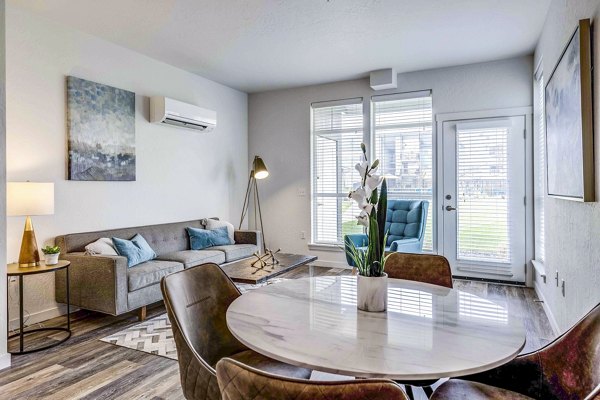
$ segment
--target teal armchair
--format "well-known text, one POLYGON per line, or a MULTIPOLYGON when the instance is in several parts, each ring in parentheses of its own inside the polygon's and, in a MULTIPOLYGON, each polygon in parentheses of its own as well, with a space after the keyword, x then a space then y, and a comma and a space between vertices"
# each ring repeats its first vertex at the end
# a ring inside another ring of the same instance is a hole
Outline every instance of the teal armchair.
MULTIPOLYGON (((425 200, 388 200, 385 230, 388 235, 385 251, 409 253, 421 253, 423 245, 429 202, 425 200)), ((344 236, 344 240, 347 261, 350 266, 355 266, 348 252, 351 242, 359 249, 365 249, 368 245, 368 238, 366 234, 352 234, 344 236)))

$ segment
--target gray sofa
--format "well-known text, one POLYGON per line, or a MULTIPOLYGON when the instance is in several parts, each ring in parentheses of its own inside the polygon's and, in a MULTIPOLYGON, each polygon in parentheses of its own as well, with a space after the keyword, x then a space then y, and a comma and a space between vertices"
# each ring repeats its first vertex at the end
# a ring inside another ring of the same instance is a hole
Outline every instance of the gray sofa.
MULTIPOLYGON (((225 264, 249 257, 262 247, 262 238, 259 231, 234 231, 235 244, 231 245, 213 247, 203 250, 190 250, 189 239, 185 227, 204 228, 204 219, 181 222, 65 235, 56 237, 56 243, 61 249, 61 259, 70 261, 70 296, 71 304, 80 308, 114 315, 118 315, 135 310, 139 310, 139 319, 145 319, 145 306, 162 300, 160 285, 161 278, 171 273, 205 263, 225 264), (130 239, 137 233, 141 234, 157 254, 156 259, 128 268, 126 257, 114 256, 85 255, 85 245, 104 237, 130 239)), ((66 303, 65 269, 55 273, 55 290, 56 302, 66 303)))

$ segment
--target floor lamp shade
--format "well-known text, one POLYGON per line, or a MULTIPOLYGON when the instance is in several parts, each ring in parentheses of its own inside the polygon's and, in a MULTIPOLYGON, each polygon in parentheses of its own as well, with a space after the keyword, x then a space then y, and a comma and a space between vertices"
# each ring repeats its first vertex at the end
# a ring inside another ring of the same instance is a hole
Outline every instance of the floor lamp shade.
POLYGON ((261 157, 257 156, 256 155, 253 164, 253 169, 255 178, 260 180, 266 178, 270 175, 269 174, 268 170, 264 162, 261 157))
POLYGON ((7 182, 7 216, 27 216, 19 256, 19 265, 23 267, 30 267, 39 265, 40 257, 33 227, 30 216, 35 215, 52 215, 54 212, 54 183, 20 182, 7 182))

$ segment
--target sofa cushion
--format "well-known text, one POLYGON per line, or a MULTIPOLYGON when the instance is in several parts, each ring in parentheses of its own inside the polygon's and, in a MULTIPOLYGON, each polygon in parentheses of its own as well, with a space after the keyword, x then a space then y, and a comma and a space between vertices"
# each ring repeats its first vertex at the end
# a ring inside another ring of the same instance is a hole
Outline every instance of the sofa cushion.
POLYGON ((127 272, 128 280, 128 288, 130 292, 150 286, 159 283, 162 278, 167 275, 184 269, 183 263, 177 262, 159 260, 151 260, 129 268, 127 272))
POLYGON ((225 253, 222 251, 214 250, 210 249, 211 250, 187 250, 168 253, 160 255, 157 259, 183 263, 186 268, 206 263, 212 263, 221 264, 225 262, 225 253))
POLYGON ((209 249, 212 250, 216 250, 224 252, 225 256, 225 261, 230 262, 249 257, 258 250, 258 246, 253 244, 233 244, 231 245, 214 246, 209 249))

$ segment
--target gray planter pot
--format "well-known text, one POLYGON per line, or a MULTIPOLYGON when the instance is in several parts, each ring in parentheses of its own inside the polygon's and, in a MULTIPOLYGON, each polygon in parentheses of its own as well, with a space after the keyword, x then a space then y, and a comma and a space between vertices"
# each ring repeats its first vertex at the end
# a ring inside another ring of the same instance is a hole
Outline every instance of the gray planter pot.
POLYGON ((382 277, 367 277, 358 275, 357 280, 357 306, 359 310, 370 312, 384 312, 387 308, 387 280, 388 276, 384 273, 382 277))

